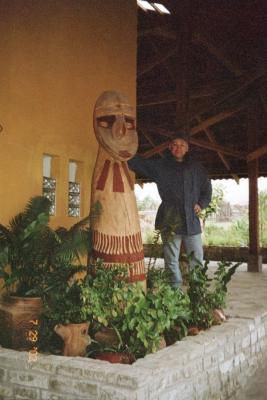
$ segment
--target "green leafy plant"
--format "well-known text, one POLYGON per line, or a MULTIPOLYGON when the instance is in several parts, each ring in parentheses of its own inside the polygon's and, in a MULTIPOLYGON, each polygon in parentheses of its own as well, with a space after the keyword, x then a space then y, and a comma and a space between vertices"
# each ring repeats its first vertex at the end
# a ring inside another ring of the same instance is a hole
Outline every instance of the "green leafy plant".
POLYGON ((84 284, 84 277, 78 279, 74 277, 78 273, 85 273, 86 267, 79 265, 72 265, 64 262, 56 264, 50 272, 47 282, 48 285, 43 293, 43 311, 40 319, 39 342, 39 348, 42 350, 48 350, 53 353, 61 353, 63 342, 61 338, 53 331, 56 324, 63 324, 88 322, 84 317, 84 313, 83 304, 81 296, 82 288, 84 284))
POLYGON ((161 251, 161 247, 159 246, 160 234, 160 230, 155 230, 152 235, 152 244, 150 253, 149 257, 148 266, 147 265, 148 270, 153 269, 154 269, 155 265, 157 260, 160 255, 161 251))
POLYGON ((162 283, 169 284, 170 280, 171 273, 170 271, 165 269, 165 268, 154 266, 156 265, 149 265, 148 263, 148 266, 146 276, 147 288, 149 289, 153 289, 157 287, 162 283))
POLYGON ((71 323, 80 323, 86 321, 84 317, 83 303, 81 296, 83 286, 85 285, 84 278, 73 278, 79 272, 84 272, 87 267, 80 265, 78 266, 65 263, 59 264, 50 271, 50 275, 47 280, 48 284, 44 292, 44 313, 45 317, 52 321, 54 325, 58 323, 66 324, 71 323))
POLYGON ((176 215, 174 210, 171 207, 166 213, 164 220, 159 228, 154 231, 150 255, 148 265, 148 269, 155 267, 158 257, 162 254, 162 248, 159 244, 161 238, 164 243, 170 242, 176 230, 180 226, 181 222, 180 217, 176 215))
POLYGON ((174 290, 167 284, 163 283, 159 283, 155 289, 148 290, 146 295, 138 285, 131 287, 128 293, 129 298, 124 311, 124 317, 122 329, 122 335, 129 349, 137 358, 142 357, 146 354, 159 350, 165 333, 168 330, 179 320, 184 320, 188 319, 189 313, 188 300, 186 295, 178 289, 174 290))
POLYGON ((139 211, 154 210, 156 210, 158 207, 158 201, 156 200, 152 197, 148 195, 147 195, 141 200, 140 198, 137 202, 137 207, 139 211))
POLYGON ((54 231, 54 236, 51 236, 50 241, 45 244, 47 247, 47 262, 48 266, 43 287, 42 294, 45 306, 45 310, 46 316, 56 323, 79 323, 87 320, 87 316, 83 302, 82 294, 85 286, 86 288, 91 277, 90 273, 91 271, 90 266, 84 265, 82 257, 91 253, 92 245, 90 224, 93 218, 98 218, 101 212, 101 206, 99 202, 92 207, 90 215, 72 226, 68 229, 61 227, 54 231))
POLYGON ((222 261, 218 263, 218 267, 214 274, 213 283, 213 290, 210 296, 210 301, 212 308, 217 309, 221 309, 225 307, 226 298, 227 292, 227 285, 230 281, 237 268, 239 267, 241 263, 234 263, 222 261))
POLYGON ((212 224, 206 225, 205 230, 204 240, 204 244, 208 246, 235 246, 233 247, 247 246, 248 240, 248 232, 243 229, 245 227, 243 223, 240 224, 236 222, 230 225, 229 227, 225 228, 224 227, 212 224))
POLYGON ((190 301, 190 306, 192 314, 190 323, 191 325, 201 329, 205 329, 209 328, 212 324, 213 318, 212 314, 213 310, 210 300, 210 291, 209 291, 211 279, 207 276, 208 266, 208 261, 204 265, 200 264, 196 264, 194 268, 190 269, 188 276, 188 284, 189 286, 187 291, 190 301))
POLYGON ((82 289, 82 298, 83 298, 85 314, 90 315, 92 320, 103 325, 104 327, 111 326, 112 327, 123 318, 123 313, 122 311, 128 287, 130 286, 127 282, 128 274, 128 270, 127 266, 113 265, 115 266, 107 268, 103 265, 102 261, 98 260, 96 265, 92 265, 89 273, 86 278, 86 283, 82 289))
POLYGON ((201 218, 203 222, 203 225, 205 225, 205 223, 208 217, 216 213, 220 208, 220 204, 222 203, 224 195, 223 190, 222 188, 217 186, 213 188, 213 192, 211 201, 208 206, 204 209, 198 214, 199 218, 201 218))
POLYGON ((180 321, 181 325, 190 319, 189 300, 187 296, 179 290, 173 290, 166 281, 165 273, 161 270, 150 270, 149 286, 145 294, 142 287, 139 283, 132 284, 128 282, 128 269, 123 266, 105 267, 99 261, 86 277, 86 284, 82 289, 82 295, 85 314, 89 316, 95 329, 101 329, 101 326, 112 328, 116 332, 118 340, 111 346, 104 346, 94 343, 90 346, 89 351, 94 352, 99 350, 99 345, 102 350, 109 351, 130 352, 137 358, 149 353, 158 350, 162 342, 165 332, 180 321))
POLYGON ((267 245, 267 191, 261 191, 259 194, 259 216, 260 234, 262 246, 267 245))
POLYGON ((18 296, 42 296, 50 284, 52 274, 56 282, 57 280, 56 275, 60 273, 59 268, 64 270, 64 265, 68 266, 72 263, 80 263, 80 259, 81 255, 85 255, 90 249, 90 232, 86 225, 88 225, 89 217, 85 218, 68 229, 61 227, 54 230, 49 226, 49 211, 51 203, 46 197, 41 196, 37 196, 30 199, 24 210, 12 219, 7 227, 0 225, 0 277, 4 279, 4 283, 7 290, 8 294, 14 294, 18 296))
POLYGON ((128 282, 128 266, 116 265, 108 268, 104 266, 102 261, 98 260, 95 265, 91 265, 82 288, 81 299, 83 303, 83 312, 84 318, 88 318, 91 323, 90 331, 93 337, 97 332, 102 330, 103 327, 111 329, 115 333, 116 339, 113 343, 105 344, 95 341, 90 345, 88 354, 92 356, 96 353, 105 351, 114 352, 128 352, 128 348, 127 344, 122 336, 122 328, 124 317, 124 312, 126 305, 129 300, 129 290, 133 285, 128 282))
POLYGON ((24 210, 11 219, 8 226, 0 225, 0 277, 4 279, 4 285, 8 293, 13 293, 19 296, 25 296, 29 295, 29 291, 35 289, 37 293, 43 283, 43 276, 47 267, 46 263, 47 249, 44 244, 54 235, 48 227, 49 217, 50 202, 46 197, 38 196, 30 199, 24 210))
POLYGON ((241 263, 222 262, 224 261, 218 263, 218 267, 214 274, 213 278, 208 277, 208 260, 204 265, 198 264, 189 272, 189 286, 187 291, 190 301, 190 307, 192 312, 191 325, 201 329, 207 329, 212 325, 214 317, 213 312, 216 309, 222 309, 225 305, 227 290, 227 285, 230 281, 232 276, 240 264, 241 263))

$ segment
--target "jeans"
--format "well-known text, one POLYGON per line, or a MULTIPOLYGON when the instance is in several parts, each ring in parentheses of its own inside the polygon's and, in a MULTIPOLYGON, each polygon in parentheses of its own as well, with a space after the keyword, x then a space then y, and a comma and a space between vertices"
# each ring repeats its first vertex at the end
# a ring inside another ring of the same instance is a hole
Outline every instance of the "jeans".
POLYGON ((165 268, 171 272, 171 285, 176 288, 177 287, 181 287, 183 281, 181 272, 179 264, 179 260, 181 243, 183 241, 186 251, 187 256, 192 255, 189 259, 189 266, 191 270, 198 263, 203 263, 203 250, 201 234, 193 235, 189 236, 187 235, 183 235, 175 234, 166 240, 162 234, 164 258, 165 262, 165 268))

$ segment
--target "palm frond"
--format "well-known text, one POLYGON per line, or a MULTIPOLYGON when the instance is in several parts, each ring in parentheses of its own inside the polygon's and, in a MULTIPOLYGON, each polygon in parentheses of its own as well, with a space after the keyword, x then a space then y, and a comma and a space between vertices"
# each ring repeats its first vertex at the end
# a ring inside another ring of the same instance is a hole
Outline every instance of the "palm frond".
POLYGON ((23 216, 26 222, 35 220, 38 216, 39 214, 44 213, 49 214, 49 211, 51 206, 51 202, 47 197, 43 196, 36 196, 31 198, 27 204, 23 213, 23 216))

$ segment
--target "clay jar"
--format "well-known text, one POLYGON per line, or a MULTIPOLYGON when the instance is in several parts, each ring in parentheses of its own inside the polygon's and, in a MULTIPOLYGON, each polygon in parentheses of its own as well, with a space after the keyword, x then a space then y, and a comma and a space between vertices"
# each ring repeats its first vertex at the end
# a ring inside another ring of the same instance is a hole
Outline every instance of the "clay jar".
POLYGON ((111 363, 131 364, 135 361, 134 357, 132 354, 128 353, 111 352, 105 351, 106 352, 101 352, 96 354, 94 357, 96 359, 104 361, 107 361, 111 363))
POLYGON ((64 343, 63 356, 85 356, 87 346, 91 343, 91 339, 88 333, 89 323, 87 322, 77 324, 68 324, 64 325, 62 324, 58 324, 54 327, 54 331, 63 339, 64 343))

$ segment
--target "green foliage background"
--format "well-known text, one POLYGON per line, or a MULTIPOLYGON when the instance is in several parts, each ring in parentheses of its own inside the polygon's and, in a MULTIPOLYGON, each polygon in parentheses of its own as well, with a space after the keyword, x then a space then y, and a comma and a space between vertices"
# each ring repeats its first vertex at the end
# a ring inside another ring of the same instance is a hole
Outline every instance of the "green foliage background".
MULTIPOLYGON (((205 227, 203 238, 204 245, 211 246, 232 246, 237 247, 244 246, 248 246, 249 236, 248 231, 249 227, 248 222, 248 215, 242 217, 228 224, 224 225, 213 221, 208 218, 219 210, 223 201, 224 193, 224 189, 219 186, 213 188, 213 196, 209 207, 201 213, 200 217, 201 217, 204 223, 205 227)), ((261 191, 259 194, 259 218, 260 240, 262 248, 267 246, 267 191, 261 191)), ((147 195, 143 200, 138 202, 138 207, 140 211, 147 210, 155 210, 156 202, 147 195)), ((147 244, 153 243, 154 237, 154 232, 152 223, 149 227, 148 223, 142 232, 143 242, 147 244)))

